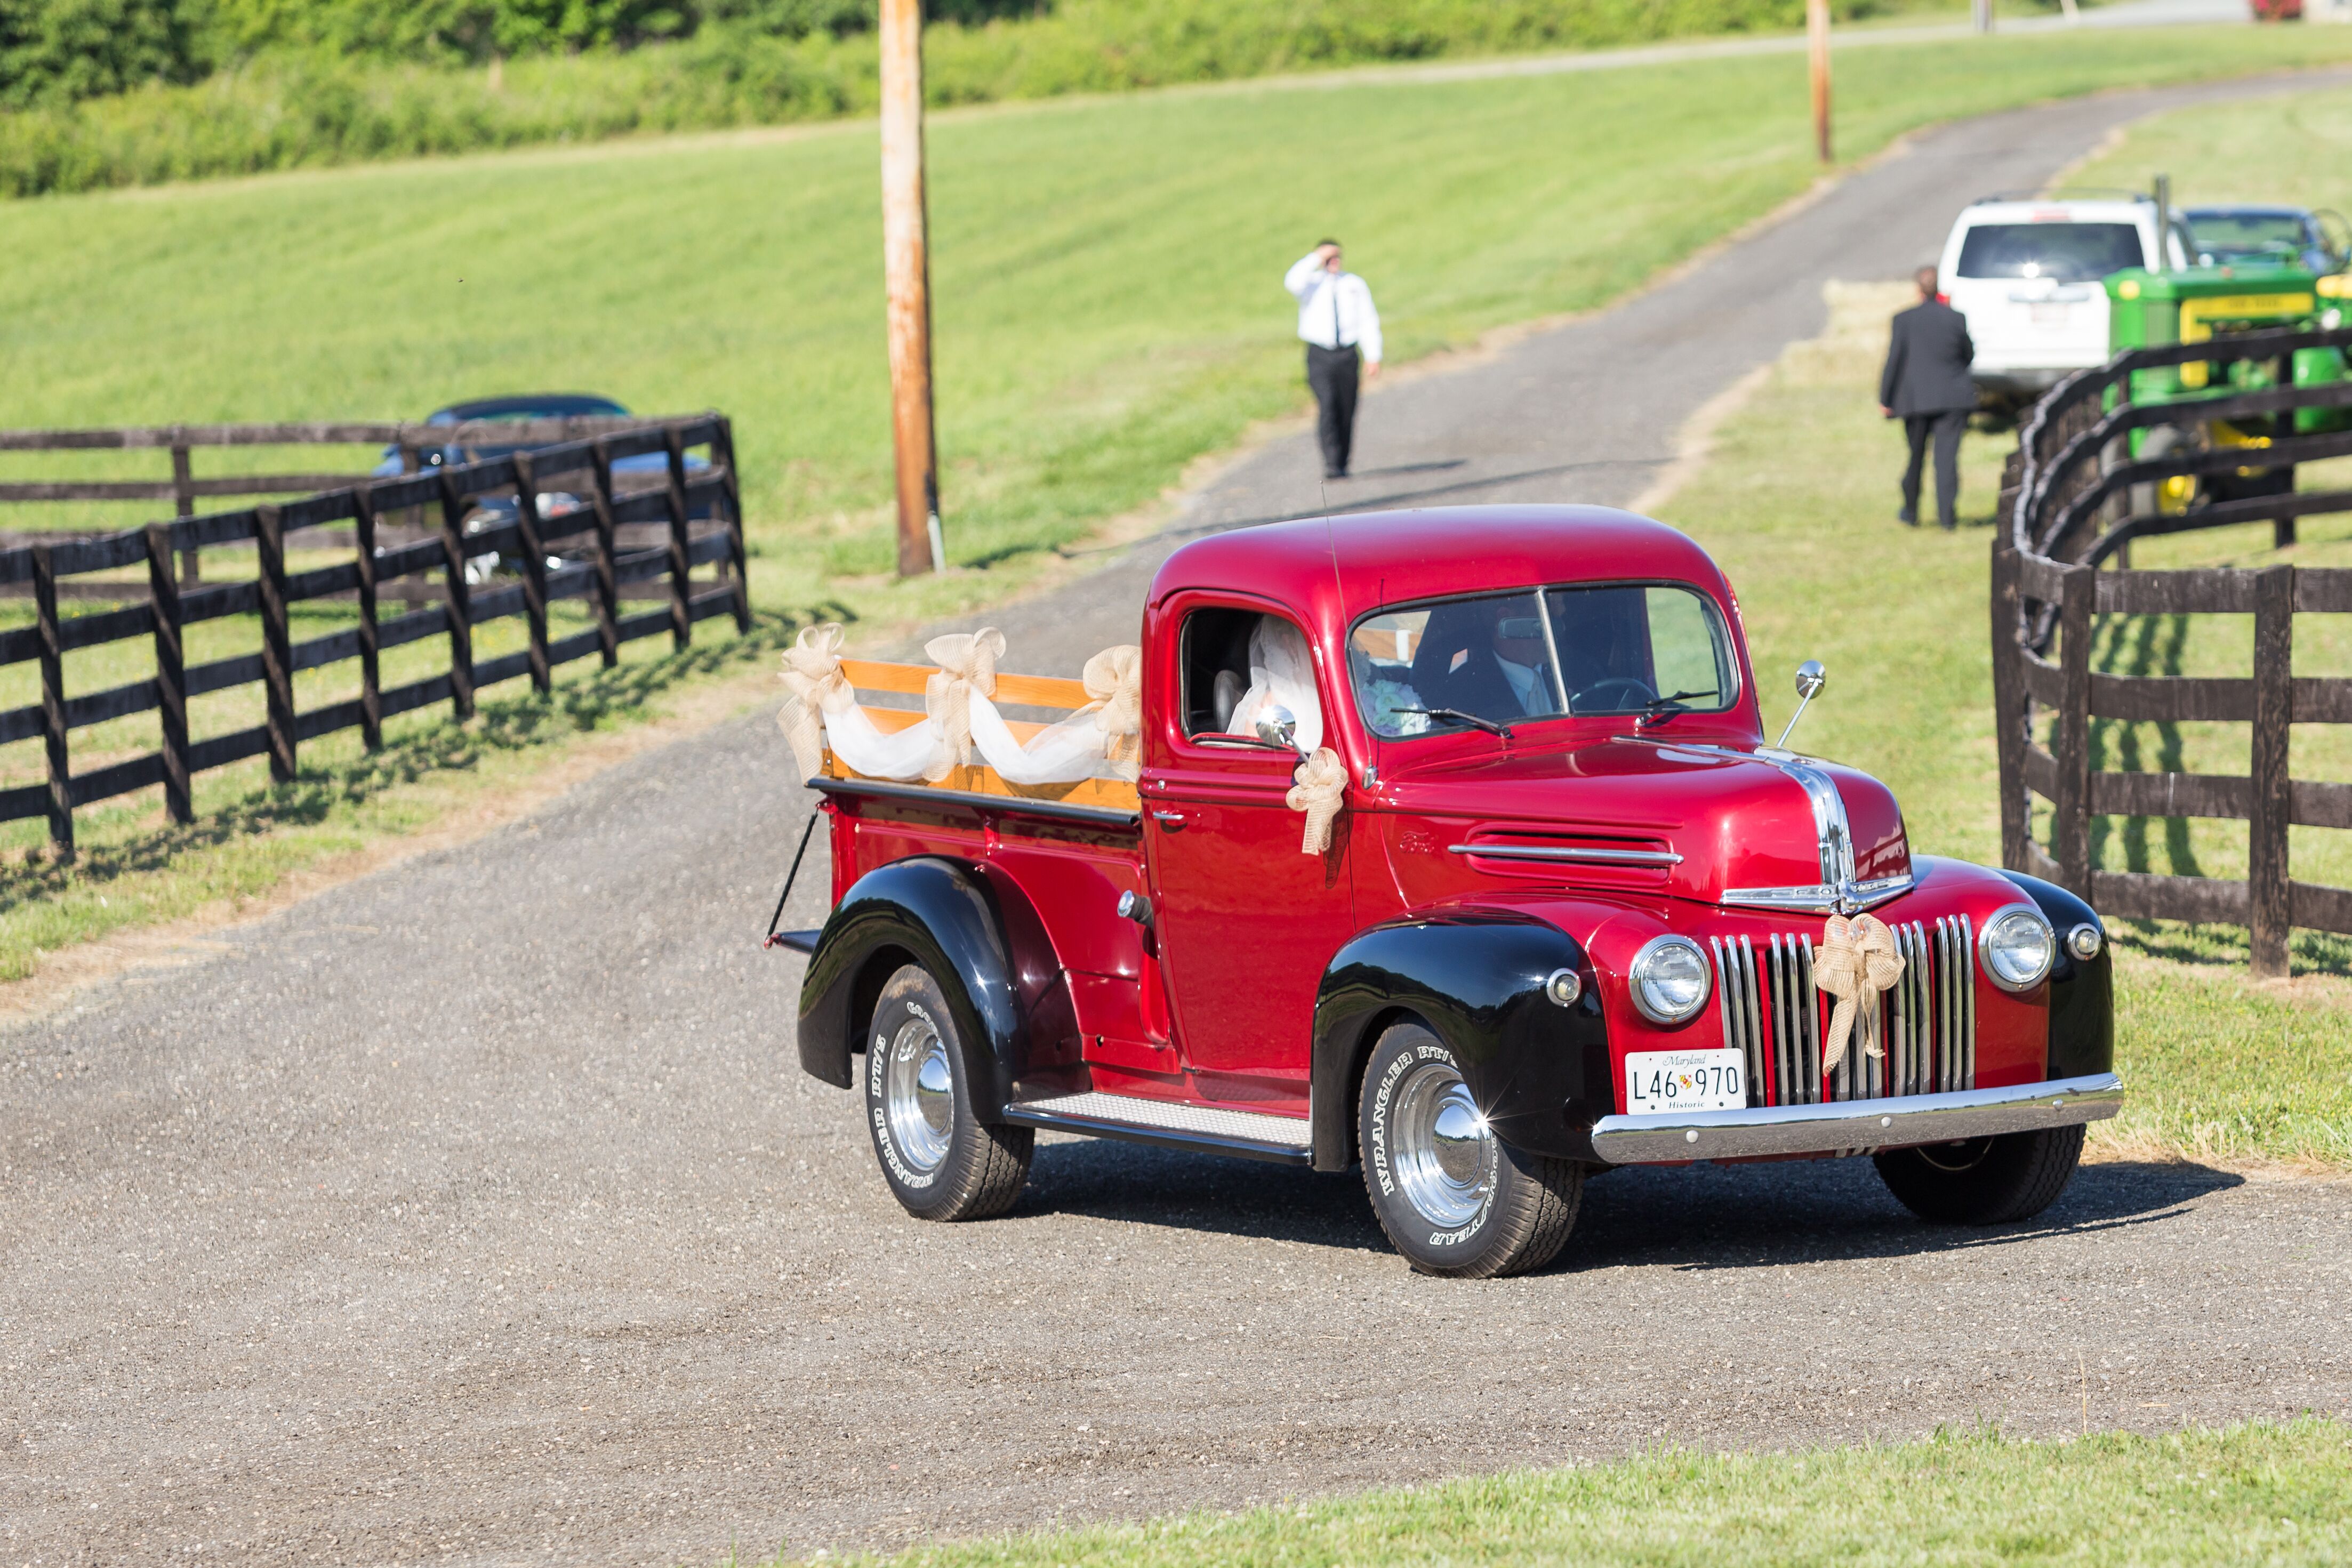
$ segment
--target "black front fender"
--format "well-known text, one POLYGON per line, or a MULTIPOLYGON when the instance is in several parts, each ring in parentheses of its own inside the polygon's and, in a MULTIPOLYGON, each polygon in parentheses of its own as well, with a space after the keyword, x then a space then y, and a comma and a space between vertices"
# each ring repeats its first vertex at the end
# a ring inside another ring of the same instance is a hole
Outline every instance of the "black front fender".
POLYGON ((1335 956, 1320 984, 1314 1019, 1311 1097, 1314 1169, 1343 1170, 1355 1159, 1355 1098, 1365 1060, 1381 1029, 1408 1015, 1433 1030, 1455 1054, 1473 1096, 1499 1137, 1529 1153, 1592 1160, 1590 1127, 1612 1108, 1606 1030, 1587 957, 1580 944, 1555 926, 1513 913, 1465 911, 1404 920, 1360 934, 1335 956), (1545 994, 1546 980, 1560 968, 1578 975, 1584 991, 1576 1003, 1563 1009, 1545 994))
POLYGON ((919 857, 891 862, 859 878, 832 911, 812 955, 802 991, 798 1039, 802 1066, 812 1075, 842 1088, 853 1085, 850 1057, 884 982, 904 962, 921 963, 940 983, 961 1042, 976 1113, 983 1122, 997 1122, 1027 1051, 1027 1031, 997 896, 976 870, 942 858, 919 857))
POLYGON ((2004 871, 2002 874, 2035 903, 2058 935, 2058 953, 2051 974, 2046 1076, 2053 1080, 2112 1071, 2114 1060, 2114 1024, 2110 949, 2102 922, 2088 904, 2063 887, 2021 873, 2004 871), (2069 932, 2086 923, 2101 933, 2097 955, 2087 961, 2076 957, 2065 945, 2069 932))

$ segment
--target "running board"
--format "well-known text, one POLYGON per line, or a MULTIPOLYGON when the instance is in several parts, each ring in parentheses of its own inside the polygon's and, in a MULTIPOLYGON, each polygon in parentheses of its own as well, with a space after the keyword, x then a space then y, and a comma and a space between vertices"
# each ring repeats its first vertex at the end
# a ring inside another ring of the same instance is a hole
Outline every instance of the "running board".
POLYGON ((1012 1124, 1306 1166, 1312 1159, 1312 1132, 1307 1119, 1171 1103, 1139 1097, 1093 1092, 1006 1105, 1003 1119, 1012 1124))

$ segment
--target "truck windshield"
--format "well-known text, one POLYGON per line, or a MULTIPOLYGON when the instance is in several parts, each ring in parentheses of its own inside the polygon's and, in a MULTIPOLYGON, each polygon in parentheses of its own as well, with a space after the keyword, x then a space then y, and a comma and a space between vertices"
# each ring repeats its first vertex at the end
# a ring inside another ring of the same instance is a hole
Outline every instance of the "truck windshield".
POLYGON ((1723 622, 1711 599, 1685 586, 1660 584, 1612 584, 1550 588, 1461 598, 1387 609, 1359 622, 1349 643, 1350 671, 1360 709, 1375 734, 1394 737, 1469 727, 1506 727, 1554 716, 1724 712, 1737 698, 1737 668, 1723 622))
POLYGON ((1980 224, 1968 230, 1956 271, 1963 278, 2048 278, 2063 283, 2095 281, 2124 268, 2140 267, 2147 261, 2137 226, 2128 223, 2026 223, 2022 224, 1980 224))

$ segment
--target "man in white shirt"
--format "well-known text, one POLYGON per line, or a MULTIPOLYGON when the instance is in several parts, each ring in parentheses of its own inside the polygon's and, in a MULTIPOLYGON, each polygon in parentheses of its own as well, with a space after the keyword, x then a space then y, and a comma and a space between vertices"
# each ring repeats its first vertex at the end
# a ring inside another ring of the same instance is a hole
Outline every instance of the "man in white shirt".
POLYGON ((1380 322, 1368 286, 1360 277, 1343 270, 1341 248, 1338 241, 1327 239, 1287 270, 1284 284, 1299 304, 1298 336, 1307 345, 1307 374, 1319 409, 1318 433, 1327 480, 1347 476, 1359 387, 1360 353, 1366 379, 1377 379, 1382 356, 1380 322))

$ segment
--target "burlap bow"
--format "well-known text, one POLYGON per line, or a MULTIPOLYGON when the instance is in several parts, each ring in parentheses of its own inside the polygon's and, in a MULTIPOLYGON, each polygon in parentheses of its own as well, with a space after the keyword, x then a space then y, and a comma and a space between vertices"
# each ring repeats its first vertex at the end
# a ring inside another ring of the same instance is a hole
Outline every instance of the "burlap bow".
POLYGON ((1878 997, 1896 984, 1906 967, 1889 927, 1872 915, 1863 914, 1851 920, 1834 915, 1828 920, 1823 942, 1813 956, 1813 975, 1816 987, 1838 998, 1825 1042, 1822 1064, 1824 1071, 1834 1069, 1843 1058, 1850 1033, 1858 1033, 1865 1055, 1884 1056, 1877 1040, 1878 997))
POLYGON ((1332 839, 1332 825, 1343 803, 1346 782, 1345 767, 1338 754, 1330 747, 1320 747, 1302 760, 1294 774, 1294 787, 1286 793, 1287 808, 1307 813, 1301 852, 1319 856, 1328 851, 1332 839))
POLYGON ((840 651, 846 636, 843 625, 830 622, 803 629, 794 645, 783 652, 782 679, 789 693, 778 716, 779 725, 793 748, 803 779, 815 777, 823 767, 824 748, 822 715, 839 712, 855 704, 855 690, 841 671, 840 651))
POLYGON ((1092 711, 1097 727, 1106 737, 1105 758, 1130 781, 1139 777, 1139 735, 1141 652, 1139 645, 1121 645, 1101 651, 1088 659, 1080 676, 1087 694, 1098 706, 1092 711))
POLYGON ((932 783, 946 779, 956 767, 971 765, 973 754, 970 706, 973 695, 993 698, 996 682, 996 662, 1008 646, 1003 632, 992 627, 975 632, 941 635, 925 643, 925 653, 940 667, 926 680, 926 709, 942 739, 924 774, 932 783))

